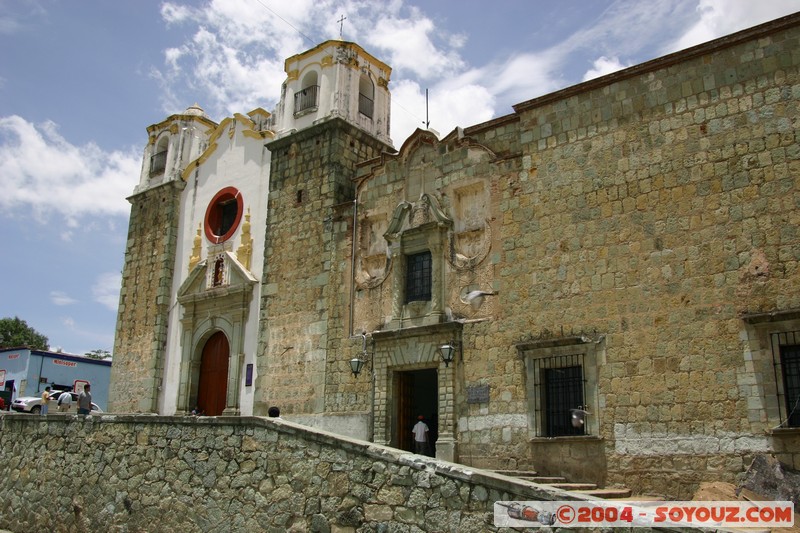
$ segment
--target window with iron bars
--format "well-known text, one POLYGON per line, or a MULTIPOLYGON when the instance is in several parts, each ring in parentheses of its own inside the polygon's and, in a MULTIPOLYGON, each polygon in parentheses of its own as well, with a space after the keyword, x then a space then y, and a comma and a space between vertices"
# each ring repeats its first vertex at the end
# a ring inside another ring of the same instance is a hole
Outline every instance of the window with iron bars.
POLYGON ((359 94, 359 112, 365 116, 369 118, 373 118, 374 108, 374 101, 367 96, 363 94, 359 94))
POLYGON ((167 156, 167 150, 164 150, 151 156, 150 165, 150 175, 152 176, 163 173, 165 171, 167 156))
POLYGON ((406 280, 405 303, 416 301, 431 301, 432 271, 432 256, 430 251, 429 251, 406 256, 406 280))
POLYGON ((295 101, 294 102, 294 113, 297 114, 307 110, 313 109, 318 106, 318 96, 319 86, 314 85, 306 87, 294 94, 295 101))
POLYGON ((584 353, 574 354, 532 359, 534 382, 534 389, 539 392, 534 395, 534 405, 538 436, 549 437, 586 435, 585 418, 581 413, 585 408, 584 353))
POLYGON ((800 427, 800 331, 771 333, 771 339, 773 362, 778 398, 780 418, 782 423, 789 427, 800 427))

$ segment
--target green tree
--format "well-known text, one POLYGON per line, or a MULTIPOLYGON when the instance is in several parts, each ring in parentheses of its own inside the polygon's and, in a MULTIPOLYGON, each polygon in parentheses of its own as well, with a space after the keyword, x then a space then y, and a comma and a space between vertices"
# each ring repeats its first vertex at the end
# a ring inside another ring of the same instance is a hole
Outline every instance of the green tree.
POLYGON ((48 338, 31 327, 23 320, 15 316, 14 318, 4 318, 0 319, 0 346, 13 347, 17 347, 26 346, 32 349, 47 350, 49 345, 48 338))
POLYGON ((91 351, 84 354, 84 356, 88 358, 102 360, 107 359, 112 357, 112 354, 108 350, 96 349, 91 351))

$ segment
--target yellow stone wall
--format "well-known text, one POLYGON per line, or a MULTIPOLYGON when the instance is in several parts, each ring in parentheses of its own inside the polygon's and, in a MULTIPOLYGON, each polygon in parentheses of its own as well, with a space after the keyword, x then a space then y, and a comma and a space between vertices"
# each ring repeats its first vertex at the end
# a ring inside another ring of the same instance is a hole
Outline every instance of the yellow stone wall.
POLYGON ((357 162, 374 157, 388 147, 338 119, 308 129, 271 143, 272 157, 261 313, 258 372, 255 414, 265 414, 269 405, 279 405, 284 413, 318 414, 323 412, 328 388, 326 366, 331 351, 337 348, 345 333, 347 312, 339 303, 346 300, 345 287, 335 281, 345 277, 341 269, 349 269, 346 258, 339 258, 338 247, 342 239, 347 240, 352 222, 340 212, 352 204, 353 185, 350 180, 357 162))
POLYGON ((157 412, 167 337, 167 317, 170 305, 170 290, 174 268, 178 220, 178 203, 183 182, 170 182, 131 197, 132 206, 118 314, 109 399, 109 412, 157 412))
MULTIPOLYGON (((447 304, 464 323, 462 333, 463 361, 457 369, 452 399, 455 403, 459 461, 492 468, 535 468, 544 473, 609 484, 625 484, 637 492, 687 498, 700 481, 734 481, 755 453, 777 451, 785 461, 800 466, 796 441, 769 433, 780 421, 770 409, 775 378, 766 362, 750 361, 746 315, 800 308, 798 261, 800 257, 800 141, 798 137, 800 85, 797 28, 777 25, 640 66, 629 71, 517 105, 515 115, 452 134, 430 150, 407 143, 397 156, 362 167, 363 189, 358 206, 379 218, 419 186, 416 171, 450 216, 458 219, 451 190, 482 179, 490 191, 491 250, 485 261, 463 275, 448 267, 447 304), (530 397, 537 393, 527 381, 524 357, 517 346, 533 340, 575 336, 593 336, 598 346, 595 434, 581 441, 536 438, 530 424, 530 397), (458 296, 471 275, 499 292, 476 314, 465 313, 458 296), (484 404, 467 404, 466 389, 475 384, 489 384, 491 400, 484 404), (467 144, 482 145, 491 156, 483 161, 467 144)), ((391 312, 391 276, 381 283, 356 292, 356 329, 380 329, 391 312)), ((352 380, 336 407, 369 401, 368 384, 352 380)), ((392 390, 378 390, 378 417, 390 416, 392 390)), ((382 272, 365 258, 363 282, 379 278, 382 272)), ((360 350, 360 343, 350 342, 338 359, 343 363, 360 350)), ((359 240, 356 249, 373 256, 368 240, 359 240)))

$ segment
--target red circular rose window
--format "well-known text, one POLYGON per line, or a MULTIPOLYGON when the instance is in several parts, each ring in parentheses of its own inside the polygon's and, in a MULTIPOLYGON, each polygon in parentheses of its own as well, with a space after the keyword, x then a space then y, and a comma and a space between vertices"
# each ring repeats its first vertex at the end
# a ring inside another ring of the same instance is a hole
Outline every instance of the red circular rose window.
POLYGON ((213 243, 220 243, 229 239, 237 229, 241 220, 243 211, 243 199, 241 194, 235 187, 226 187, 218 192, 211 201, 206 210, 204 227, 206 237, 213 243))

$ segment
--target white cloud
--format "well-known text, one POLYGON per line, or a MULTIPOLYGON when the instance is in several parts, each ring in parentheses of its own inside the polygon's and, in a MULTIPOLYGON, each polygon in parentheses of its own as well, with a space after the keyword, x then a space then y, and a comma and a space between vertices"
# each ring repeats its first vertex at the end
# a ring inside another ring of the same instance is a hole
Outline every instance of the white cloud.
POLYGON ((620 62, 620 60, 616 57, 610 57, 601 56, 593 62, 592 68, 588 70, 583 77, 583 81, 585 81, 599 77, 626 68, 631 65, 626 65, 620 62))
MULTIPOLYGON (((422 78, 437 78, 446 77, 464 67, 464 62, 454 49, 448 50, 437 47, 431 39, 431 34, 437 30, 430 19, 417 15, 414 9, 414 18, 382 18, 377 21, 373 29, 366 37, 367 43, 390 53, 388 60, 394 69, 410 72, 422 78)), ((462 40, 452 39, 450 43, 461 44, 462 40)))
POLYGON ((95 301, 103 305, 113 311, 117 311, 119 303, 119 296, 121 285, 121 275, 118 273, 102 273, 97 278, 92 288, 92 293, 95 301))
POLYGON ((757 2, 750 0, 699 0, 696 10, 699 19, 671 45, 671 51, 683 49, 698 44, 750 27, 760 24, 798 10, 800 6, 796 0, 773 0, 757 2))
MULTIPOLYGON (((484 86, 469 84, 442 84, 429 89, 428 117, 430 122, 430 128, 436 131, 443 137, 456 127, 475 124, 491 119, 494 113, 492 96, 484 86)), ((425 129, 426 110, 425 105, 425 90, 415 82, 408 80, 403 80, 393 87, 392 129, 397 149, 417 128, 425 129)))
POLYGON ((165 70, 151 73, 162 84, 166 113, 177 112, 193 102, 182 102, 178 96, 187 87, 198 90, 210 101, 199 102, 211 116, 228 115, 261 106, 270 109, 277 103, 281 85, 285 79, 284 60, 325 40, 339 37, 339 16, 346 14, 343 39, 359 42, 392 66, 395 71, 433 80, 454 76, 466 66, 457 51, 464 41, 464 36, 444 32, 416 8, 397 0, 382 2, 363 0, 299 0, 278 5, 248 0, 212 0, 197 8, 184 6, 176 2, 165 3, 160 11, 166 23, 196 26, 190 38, 178 46, 165 50, 165 70))
POLYGON ((9 35, 28 30, 32 28, 41 20, 46 17, 47 13, 45 9, 41 4, 40 0, 31 0, 26 2, 17 2, 7 1, 4 7, 0 1, 0 7, 6 13, 0 13, 0 35, 4 34, 9 35))
POLYGON ((168 24, 189 27, 191 37, 165 52, 165 70, 153 74, 162 82, 165 112, 177 112, 194 102, 180 100, 188 87, 210 100, 199 102, 211 116, 228 115, 260 106, 270 110, 276 104, 284 77, 283 63, 286 58, 330 38, 338 38, 340 15, 346 15, 343 38, 361 44, 392 67, 392 137, 397 145, 425 120, 424 89, 430 88, 431 125, 444 135, 455 126, 469 126, 512 111, 511 106, 586 79, 604 74, 731 31, 785 14, 793 0, 775 0, 754 5, 744 0, 615 0, 600 15, 549 48, 513 51, 504 60, 484 65, 470 65, 461 54, 468 36, 443 28, 420 8, 399 0, 298 0, 284 4, 249 0, 214 0, 187 6, 176 0, 162 5, 162 17, 168 24), (585 68, 587 52, 596 60, 589 69, 585 68))
POLYGON ((104 152, 94 143, 77 146, 69 143, 58 133, 56 124, 50 121, 35 125, 16 115, 0 117, 0 191, 0 207, 9 210, 17 208, 31 208, 38 219, 45 219, 48 213, 54 212, 66 217, 68 227, 77 227, 77 221, 86 215, 127 215, 131 207, 125 199, 131 192, 138 180, 141 167, 141 156, 137 150, 104 152))
POLYGON ((71 305, 77 303, 77 300, 68 296, 65 292, 61 291, 51 291, 50 296, 51 302, 55 305, 60 306, 64 306, 71 305))

